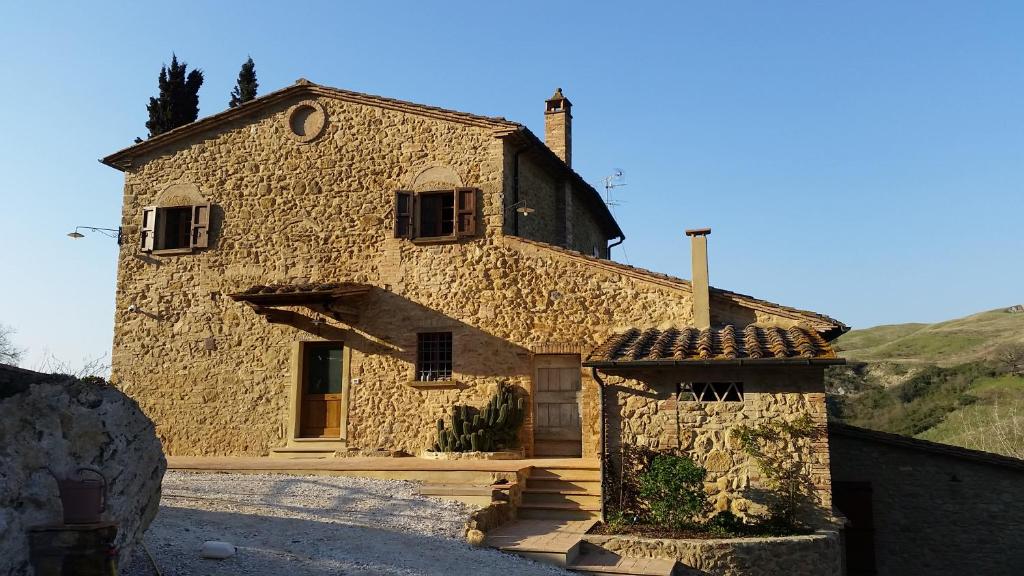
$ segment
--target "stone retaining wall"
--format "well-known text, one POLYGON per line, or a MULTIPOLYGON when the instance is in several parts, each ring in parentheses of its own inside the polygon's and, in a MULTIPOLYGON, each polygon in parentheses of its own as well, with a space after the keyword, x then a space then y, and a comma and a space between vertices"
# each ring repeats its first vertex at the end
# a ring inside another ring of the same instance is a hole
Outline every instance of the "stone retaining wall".
POLYGON ((674 559, 683 566, 679 573, 687 575, 729 576, 839 576, 842 572, 842 546, 838 532, 821 531, 811 535, 769 538, 698 539, 656 539, 617 535, 613 536, 587 535, 585 539, 589 543, 619 554, 632 557, 674 559))

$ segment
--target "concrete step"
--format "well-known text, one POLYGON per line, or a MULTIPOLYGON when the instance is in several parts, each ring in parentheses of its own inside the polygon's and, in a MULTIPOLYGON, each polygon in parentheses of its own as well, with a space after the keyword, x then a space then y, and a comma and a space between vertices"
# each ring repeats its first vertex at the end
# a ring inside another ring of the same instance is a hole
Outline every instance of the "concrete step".
POLYGON ((558 479, 548 479, 529 477, 526 482, 526 489, 533 491, 554 491, 583 492, 593 494, 600 494, 601 488, 600 481, 589 481, 581 480, 573 481, 558 479))
POLYGON ((554 506, 571 505, 576 505, 587 506, 599 510, 600 508, 600 496, 595 494, 579 493, 575 494, 562 492, 538 492, 528 489, 522 494, 522 504, 528 507, 532 505, 541 506, 556 505, 554 506))

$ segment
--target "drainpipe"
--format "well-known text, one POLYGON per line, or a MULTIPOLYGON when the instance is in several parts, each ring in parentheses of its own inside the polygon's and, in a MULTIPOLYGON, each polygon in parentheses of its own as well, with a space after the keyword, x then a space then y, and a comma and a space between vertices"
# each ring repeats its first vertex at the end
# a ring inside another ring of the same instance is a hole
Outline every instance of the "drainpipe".
MULTIPOLYGON (((519 203, 520 176, 519 178, 520 166, 519 158, 521 154, 526 148, 524 147, 519 149, 514 153, 513 160, 513 207, 519 203)), ((519 236, 519 210, 513 210, 513 235, 519 236)))
POLYGON ((625 239, 624 234, 620 234, 617 241, 607 246, 608 257, 609 261, 611 258, 611 249, 623 243, 625 239))
POLYGON ((597 368, 592 368, 591 372, 593 378, 598 385, 600 430, 599 435, 599 472, 601 493, 600 510, 600 521, 606 522, 605 489, 605 465, 606 443, 605 393, 605 383, 601 378, 597 368))

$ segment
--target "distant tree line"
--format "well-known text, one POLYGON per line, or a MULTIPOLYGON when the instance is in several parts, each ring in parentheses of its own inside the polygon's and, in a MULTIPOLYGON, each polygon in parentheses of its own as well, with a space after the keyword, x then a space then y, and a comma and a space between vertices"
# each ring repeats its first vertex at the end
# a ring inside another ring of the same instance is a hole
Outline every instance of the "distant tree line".
MULTIPOLYGON (((203 72, 198 69, 188 70, 187 63, 178 61, 176 54, 172 54, 171 65, 163 65, 158 76, 158 96, 150 98, 147 106, 148 118, 146 125, 150 138, 195 121, 199 112, 199 90, 204 80, 203 72)), ((241 67, 236 84, 230 95, 229 107, 233 108, 254 99, 257 94, 258 84, 253 60, 250 56, 241 67)), ((136 142, 142 141, 137 138, 136 142)))

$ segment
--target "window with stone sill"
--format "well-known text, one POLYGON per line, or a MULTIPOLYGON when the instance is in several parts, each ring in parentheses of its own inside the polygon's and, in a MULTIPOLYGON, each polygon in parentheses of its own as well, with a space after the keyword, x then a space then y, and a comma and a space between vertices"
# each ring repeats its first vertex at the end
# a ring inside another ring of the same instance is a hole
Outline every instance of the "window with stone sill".
POLYGON ((706 403, 715 402, 743 402, 743 382, 694 382, 680 384, 679 397, 680 401, 686 401, 706 403))
POLYGON ((477 235, 476 212, 478 190, 474 188, 456 188, 454 189, 417 192, 397 191, 395 195, 395 208, 394 236, 398 238, 417 239, 454 239, 477 235))
POLYGON ((171 253, 190 252, 196 249, 207 248, 209 244, 210 203, 203 204, 165 207, 150 206, 143 209, 142 222, 140 229, 140 249, 144 252, 156 253, 165 252, 171 253))
POLYGON ((415 381, 420 382, 447 381, 452 380, 453 364, 453 341, 451 332, 424 332, 417 334, 417 351, 415 381))

